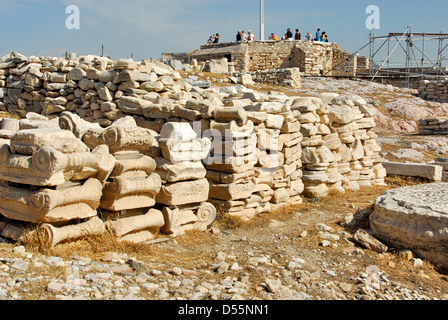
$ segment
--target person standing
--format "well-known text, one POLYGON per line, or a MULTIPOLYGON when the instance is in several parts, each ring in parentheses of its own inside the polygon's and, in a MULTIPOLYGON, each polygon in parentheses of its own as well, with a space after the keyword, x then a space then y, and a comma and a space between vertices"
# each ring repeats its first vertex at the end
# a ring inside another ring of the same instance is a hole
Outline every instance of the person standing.
POLYGON ((310 32, 308 31, 305 37, 306 41, 311 41, 312 39, 310 32))
POLYGON ((288 27, 287 31, 282 38, 282 40, 289 40, 287 41, 293 40, 293 35, 289 28, 288 27))
POLYGON ((247 40, 250 41, 255 41, 255 37, 253 33, 252 34, 250 30, 249 29, 248 34, 247 40))
POLYGON ((318 28, 316 34, 316 36, 314 40, 317 41, 321 41, 321 37, 320 28, 318 28))
POLYGON ((300 31, 299 33, 299 29, 296 29, 295 36, 295 40, 300 41, 302 40, 302 37, 300 31))
POLYGON ((238 30, 236 37, 236 41, 239 42, 243 41, 242 40, 242 35, 241 31, 238 30))

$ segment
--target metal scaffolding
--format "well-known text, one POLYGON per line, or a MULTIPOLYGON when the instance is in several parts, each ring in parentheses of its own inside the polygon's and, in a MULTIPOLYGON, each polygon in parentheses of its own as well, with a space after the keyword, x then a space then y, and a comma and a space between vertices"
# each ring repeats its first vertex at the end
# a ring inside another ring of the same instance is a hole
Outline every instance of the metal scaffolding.
POLYGON ((412 26, 409 26, 404 33, 390 33, 386 36, 375 36, 373 31, 369 36, 370 41, 369 43, 370 75, 373 81, 380 73, 387 76, 400 75, 404 76, 406 88, 410 85, 409 81, 411 76, 430 77, 438 78, 447 76, 447 69, 443 67, 443 62, 448 60, 444 57, 444 52, 448 45, 444 45, 444 41, 448 39, 448 34, 441 33, 416 33, 412 32, 412 26), (399 47, 404 55, 404 62, 402 57, 398 62, 391 61, 391 59, 399 47), (437 52, 428 53, 428 42, 433 42, 437 40, 437 52), (387 54, 384 61, 377 57, 387 49, 387 54), (394 45, 392 51, 390 45, 394 45), (381 43, 378 47, 378 41, 381 43))
POLYGON ((352 54, 350 58, 334 67, 330 72, 336 70, 348 76, 353 68, 351 65, 355 59, 364 50, 368 48, 369 52, 363 56, 368 56, 370 65, 367 71, 363 68, 356 69, 356 76, 370 78, 372 82, 378 77, 403 77, 406 87, 410 87, 410 77, 429 78, 434 78, 436 79, 447 76, 448 70, 443 64, 447 59, 444 55, 445 50, 448 46, 444 41, 448 40, 448 34, 441 33, 413 33, 411 24, 404 33, 390 33, 384 36, 375 36, 375 32, 371 31, 361 47, 356 52, 352 54), (428 45, 437 41, 437 48, 428 45))

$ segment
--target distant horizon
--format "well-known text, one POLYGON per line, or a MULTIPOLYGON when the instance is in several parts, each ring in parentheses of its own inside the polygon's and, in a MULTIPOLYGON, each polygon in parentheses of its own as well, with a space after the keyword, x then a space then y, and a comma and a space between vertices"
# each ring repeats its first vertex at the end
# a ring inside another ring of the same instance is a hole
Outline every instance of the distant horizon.
MULTIPOLYGON (((91 54, 100 56, 104 45, 104 55, 114 60, 133 57, 137 61, 148 59, 161 59, 162 53, 181 53, 190 52, 205 44, 210 35, 220 33, 220 42, 233 42, 238 30, 252 31, 259 40, 259 0, 228 0, 224 1, 212 0, 167 0, 162 2, 151 0, 130 0, 126 2, 107 0, 90 1, 86 0, 0 0, 0 26, 4 31, 0 40, 0 57, 15 51, 28 56, 65 56, 66 52, 82 56, 91 54), (69 30, 69 24, 76 21, 72 19, 74 12, 69 9, 75 7, 79 10, 79 24, 69 30)), ((372 5, 377 6, 380 10, 378 30, 374 30, 376 35, 386 35, 390 32, 403 33, 410 24, 414 32, 438 33, 448 29, 445 20, 445 14, 448 10, 448 2, 440 0, 415 1, 355 0, 322 0, 317 7, 314 3, 302 3, 291 0, 264 0, 265 10, 265 40, 272 31, 280 38, 289 27, 293 31, 299 29, 303 37, 308 30, 314 37, 317 27, 329 34, 329 41, 337 44, 343 49, 353 54, 367 43, 370 31, 367 27, 367 21, 371 15, 365 9, 372 5)), ((437 42, 428 43, 425 49, 427 57, 416 51, 414 59, 416 64, 423 58, 432 58, 437 55, 437 42)), ((369 57, 369 47, 358 53, 362 56, 369 57)), ((403 62, 399 55, 403 50, 397 45, 397 59, 403 62)), ((375 50, 381 45, 378 40, 375 50)))

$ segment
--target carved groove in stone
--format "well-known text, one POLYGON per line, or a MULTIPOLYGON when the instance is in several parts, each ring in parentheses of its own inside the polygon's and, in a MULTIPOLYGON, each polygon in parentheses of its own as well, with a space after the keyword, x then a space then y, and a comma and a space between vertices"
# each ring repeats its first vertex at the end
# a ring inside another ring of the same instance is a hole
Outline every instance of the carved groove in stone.
POLYGON ((0 186, 0 209, 3 215, 11 219, 35 223, 46 222, 63 222, 75 219, 82 219, 91 217, 96 215, 96 210, 99 205, 102 192, 102 184, 96 179, 91 178, 85 182, 82 186, 69 188, 62 190, 42 189, 38 191, 31 191, 28 189, 9 186, 5 184, 0 186))
POLYGON ((0 149, 0 179, 13 182, 41 186, 55 186, 63 183, 69 180, 80 180, 87 179, 96 175, 98 171, 98 163, 94 156, 89 152, 68 154, 64 154, 56 150, 52 147, 46 146, 42 147, 31 156, 25 155, 12 154, 5 143, 0 149))
POLYGON ((78 239, 85 236, 94 235, 102 235, 105 231, 105 226, 102 220, 98 217, 94 217, 89 220, 85 222, 77 224, 64 226, 59 228, 54 226, 50 224, 43 224, 39 227, 39 231, 43 233, 45 240, 46 245, 51 248, 55 246, 59 243, 70 240, 70 241, 78 239))

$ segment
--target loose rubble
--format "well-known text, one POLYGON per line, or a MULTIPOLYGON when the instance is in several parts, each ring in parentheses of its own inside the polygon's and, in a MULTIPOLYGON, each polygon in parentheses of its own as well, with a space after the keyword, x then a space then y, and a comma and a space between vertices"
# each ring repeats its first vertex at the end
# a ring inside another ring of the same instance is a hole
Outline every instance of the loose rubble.
MULTIPOLYGON (((59 210, 54 219, 51 212, 35 212, 36 218, 25 218, 15 212, 7 213, 0 234, 19 240, 20 223, 46 224, 44 229, 51 237, 58 232, 54 223, 64 222, 69 231, 59 231, 58 241, 48 241, 53 244, 83 235, 87 227, 100 234, 108 227, 119 237, 135 242, 146 242, 159 230, 176 237, 188 229, 206 230, 214 222, 216 211, 248 221, 257 215, 302 202, 304 198, 324 198, 330 191, 357 191, 361 186, 384 185, 385 173, 373 130, 375 110, 357 95, 321 94, 319 98, 292 96, 271 92, 267 94, 248 89, 242 85, 203 89, 184 81, 179 73, 161 62, 146 60, 139 63, 125 58, 114 62, 104 57, 87 56, 72 60, 37 57, 25 57, 15 52, 2 58, 2 109, 24 118, 4 121, 5 138, 2 149, 4 164, 0 177, 5 183, 2 209, 7 210, 15 183, 23 184, 21 188, 54 187, 78 194, 79 201, 88 201, 90 212, 68 218, 70 209, 59 210), (90 190, 82 192, 72 189, 91 177, 88 187, 95 182, 100 201, 89 198, 90 190), (73 219, 82 220, 86 227, 71 224, 73 219), (93 213, 101 210, 101 220, 93 213), (50 172, 42 171, 45 167, 53 168, 50 172)), ((28 200, 27 207, 33 206, 34 200, 28 200)), ((43 196, 32 193, 29 199, 43 196)))

